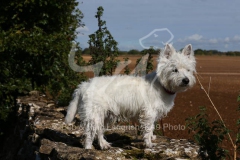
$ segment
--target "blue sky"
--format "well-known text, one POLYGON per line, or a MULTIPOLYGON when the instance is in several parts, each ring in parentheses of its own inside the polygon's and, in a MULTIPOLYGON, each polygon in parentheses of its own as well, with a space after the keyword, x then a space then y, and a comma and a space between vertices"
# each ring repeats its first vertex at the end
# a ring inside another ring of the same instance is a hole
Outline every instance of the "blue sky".
POLYGON ((79 9, 83 12, 84 16, 83 20, 85 27, 76 29, 82 33, 78 36, 77 41, 80 42, 82 48, 88 47, 87 41, 89 40, 88 35, 94 33, 97 29, 97 19, 94 17, 99 6, 104 7, 104 13, 102 19, 106 21, 108 29, 118 43, 119 50, 125 50, 136 49, 141 50, 148 47, 153 46, 156 48, 163 48, 165 42, 170 42, 178 50, 188 44, 192 44, 194 49, 214 49, 222 51, 240 51, 240 0, 120 0, 79 0, 79 9), (142 39, 140 44, 139 39, 142 39))

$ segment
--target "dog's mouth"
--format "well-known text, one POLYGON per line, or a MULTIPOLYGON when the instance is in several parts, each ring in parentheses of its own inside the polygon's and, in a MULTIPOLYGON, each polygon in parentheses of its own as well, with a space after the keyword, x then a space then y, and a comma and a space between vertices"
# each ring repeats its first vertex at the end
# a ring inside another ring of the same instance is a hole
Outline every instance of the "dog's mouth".
POLYGON ((188 87, 190 85, 188 84, 181 83, 180 86, 181 87, 188 87))

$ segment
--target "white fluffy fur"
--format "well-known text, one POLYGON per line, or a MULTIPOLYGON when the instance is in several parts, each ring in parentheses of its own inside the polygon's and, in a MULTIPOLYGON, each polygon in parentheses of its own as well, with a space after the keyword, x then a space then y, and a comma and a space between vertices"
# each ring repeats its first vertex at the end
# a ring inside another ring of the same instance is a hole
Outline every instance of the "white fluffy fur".
POLYGON ((167 44, 164 49, 160 54, 156 71, 143 77, 125 76, 118 75, 114 76, 96 77, 86 82, 81 83, 75 91, 73 95, 73 99, 70 103, 65 121, 69 124, 73 119, 78 109, 81 120, 84 125, 85 133, 86 137, 84 145, 86 149, 91 149, 95 135, 97 135, 99 144, 102 149, 107 149, 112 146, 104 139, 104 127, 107 123, 114 122, 118 117, 131 119, 132 118, 137 118, 143 131, 143 138, 147 147, 151 148, 154 144, 150 141, 153 138, 154 122, 168 113, 174 105, 174 99, 177 92, 181 92, 193 86, 195 82, 195 78, 193 74, 195 71, 195 60, 191 45, 187 45, 182 52, 176 52, 172 45, 167 44))

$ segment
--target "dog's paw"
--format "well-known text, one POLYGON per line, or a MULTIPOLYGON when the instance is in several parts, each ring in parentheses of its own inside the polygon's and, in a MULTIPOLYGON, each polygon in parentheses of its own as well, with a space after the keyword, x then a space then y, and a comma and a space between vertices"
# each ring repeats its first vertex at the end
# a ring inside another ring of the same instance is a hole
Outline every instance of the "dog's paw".
POLYGON ((111 144, 106 141, 105 142, 100 145, 100 146, 102 150, 106 150, 111 148, 111 144))
POLYGON ((146 143, 146 147, 148 148, 152 148, 156 146, 158 144, 156 143, 146 143))
POLYGON ((106 144, 102 146, 101 147, 102 150, 106 150, 111 148, 111 146, 108 142, 108 144, 106 144))
POLYGON ((92 149, 92 145, 87 145, 83 148, 88 149, 92 149))
POLYGON ((156 135, 152 135, 151 138, 152 140, 156 140, 156 135))

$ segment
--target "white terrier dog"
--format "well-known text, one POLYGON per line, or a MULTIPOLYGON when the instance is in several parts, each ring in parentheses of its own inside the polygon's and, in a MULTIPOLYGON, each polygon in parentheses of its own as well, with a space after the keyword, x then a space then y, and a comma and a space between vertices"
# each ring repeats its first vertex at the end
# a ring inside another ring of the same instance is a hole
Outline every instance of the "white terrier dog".
POLYGON ((119 117, 131 119, 132 118, 138 118, 141 128, 143 131, 143 137, 146 147, 152 148, 154 144, 150 141, 156 137, 153 134, 154 126, 154 122, 166 115, 170 111, 174 104, 174 98, 176 97, 176 93, 184 91, 193 86, 195 82, 195 78, 193 74, 195 71, 195 64, 196 64, 192 47, 189 43, 181 52, 176 52, 172 45, 167 44, 164 49, 160 54, 156 71, 143 77, 125 76, 121 75, 111 76, 96 77, 86 82, 81 83, 74 92, 73 99, 70 103, 65 120, 66 123, 71 123, 78 109, 81 121, 84 125, 85 141, 84 145, 86 149, 91 149, 95 135, 97 135, 99 144, 102 149, 107 149, 111 147, 109 143, 104 138, 104 126, 109 123, 116 121, 119 117))

